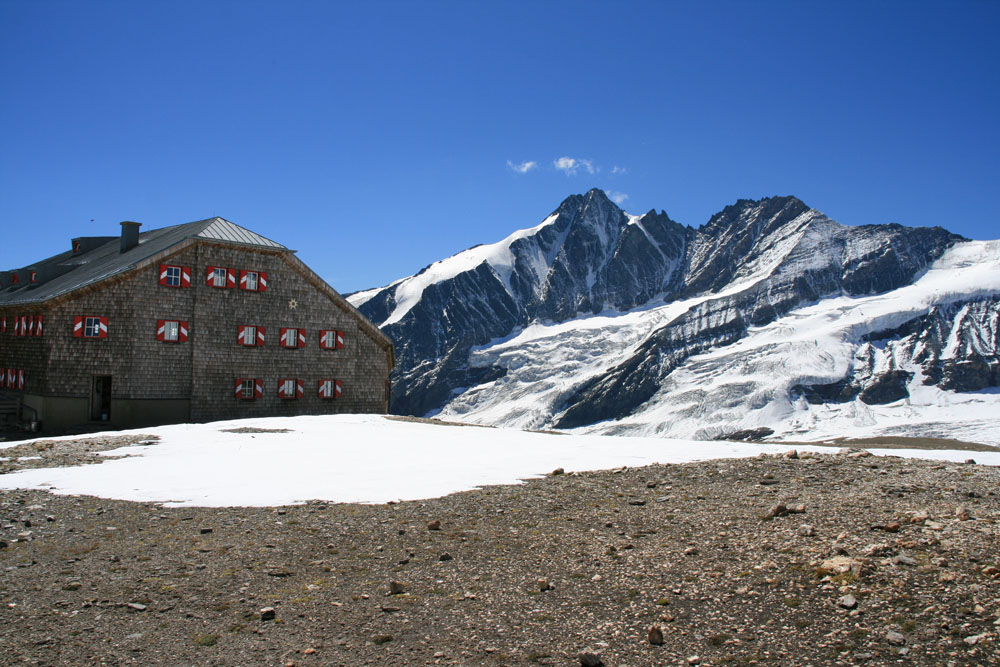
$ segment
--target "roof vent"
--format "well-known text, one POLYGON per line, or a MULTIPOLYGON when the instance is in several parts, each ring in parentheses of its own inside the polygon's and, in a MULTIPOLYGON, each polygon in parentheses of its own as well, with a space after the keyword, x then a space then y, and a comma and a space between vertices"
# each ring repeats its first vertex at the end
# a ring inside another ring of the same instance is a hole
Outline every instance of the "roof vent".
POLYGON ((139 244, 139 230, 141 223, 129 221, 124 221, 120 223, 122 228, 121 233, 121 240, 120 253, 124 253, 135 247, 139 244))

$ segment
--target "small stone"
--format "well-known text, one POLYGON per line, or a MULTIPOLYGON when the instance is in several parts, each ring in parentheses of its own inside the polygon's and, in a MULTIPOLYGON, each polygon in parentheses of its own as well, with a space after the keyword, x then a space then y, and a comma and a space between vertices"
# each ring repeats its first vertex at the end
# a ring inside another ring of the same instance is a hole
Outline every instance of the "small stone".
POLYGON ((696 555, 698 554, 698 550, 696 547, 692 546, 684 550, 684 555, 693 556, 691 555, 696 555))
POLYGON ((895 646, 901 646, 905 643, 906 639, 901 633, 894 631, 888 631, 886 634, 886 639, 889 644, 895 646))
POLYGON ((276 616, 275 608, 271 607, 265 607, 260 610, 260 615, 261 621, 267 621, 274 620, 276 616))
POLYGON ((966 521, 972 517, 968 508, 964 506, 961 506, 956 509, 955 517, 960 521, 966 521))
POLYGON ((915 559, 905 554, 899 554, 892 559, 892 563, 898 565, 915 566, 919 563, 915 559))
POLYGON ((643 500, 642 500, 632 499, 634 500, 629 500, 628 504, 631 506, 643 506, 647 503, 643 500))
POLYGON ((427 523, 427 529, 431 531, 439 531, 441 528, 441 524, 440 520, 434 520, 427 523))
POLYGON ((664 644, 664 636, 662 630, 659 626, 653 625, 648 629, 647 636, 647 640, 649 644, 658 646, 664 644))
POLYGON ((646 488, 650 489, 654 489, 658 486, 658 482, 654 481, 651 481, 646 483, 646 488))
POLYGON ((127 603, 127 607, 136 611, 145 611, 148 607, 145 605, 137 602, 127 603))
POLYGON ((858 604, 856 598, 852 595, 849 594, 842 597, 838 600, 838 606, 844 609, 850 610, 856 608, 858 604))
POLYGON ((920 524, 926 522, 930 517, 929 513, 925 510, 914 513, 910 519, 911 523, 920 524))
POLYGON ((804 504, 796 504, 787 508, 788 514, 803 514, 806 512, 806 508, 804 504))
POLYGON ((700 662, 700 656, 696 655, 692 655, 687 658, 687 663, 690 665, 698 665, 700 662))
POLYGON ((555 589, 546 578, 539 578, 536 582, 537 589, 541 592, 544 592, 555 589))
POLYGON ((565 474, 565 472, 564 468, 560 467, 559 467, 555 469, 549 474, 552 476, 557 476, 565 474))
POLYGON ((390 606, 381 606, 381 611, 384 613, 392 613, 400 611, 400 607, 390 606))
POLYGON ((810 537, 815 535, 815 526, 808 524, 803 524, 799 526, 797 531, 798 535, 806 537, 810 537))
POLYGON ((399 595, 405 593, 405 584, 401 582, 393 580, 389 584, 389 591, 391 595, 399 595))
POLYGON ((896 521, 892 521, 884 525, 883 528, 884 532, 895 533, 900 530, 900 523, 896 521))
POLYGON ((786 515, 788 511, 787 507, 783 504, 779 503, 772 508, 769 513, 769 516, 774 517, 778 517, 786 515))
POLYGON ((784 453, 784 458, 789 459, 798 459, 799 457, 797 450, 793 449, 784 453))
POLYGON ((766 477, 759 481, 759 485, 767 486, 779 484, 779 480, 772 478, 766 477))
POLYGON ((970 646, 973 646, 986 637, 986 633, 978 635, 970 636, 963 638, 963 642, 970 646))
POLYGON ((972 458, 964 460, 964 463, 970 465, 975 465, 976 463, 975 459, 970 459, 972 458))
POLYGON ((439 561, 444 562, 452 560, 454 558, 447 552, 443 553, 439 556, 439 561))
POLYGON ((213 532, 212 528, 205 527, 200 529, 200 534, 204 535, 205 534, 209 534, 213 532))
POLYGON ((581 667, 603 667, 604 664, 599 654, 589 651, 581 652, 578 657, 581 667))
POLYGON ((311 655, 316 653, 316 649, 312 647, 310 647, 303 650, 303 654, 307 655, 311 655))

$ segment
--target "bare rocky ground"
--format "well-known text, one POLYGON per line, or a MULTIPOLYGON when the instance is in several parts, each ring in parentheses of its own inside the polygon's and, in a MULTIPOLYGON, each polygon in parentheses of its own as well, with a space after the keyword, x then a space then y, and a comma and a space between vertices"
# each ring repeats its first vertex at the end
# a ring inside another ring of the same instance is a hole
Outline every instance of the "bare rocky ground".
MULTIPOLYGON (((278 508, 181 508, 27 491, 0 492, 0 663, 14 665, 546 665, 883 665, 958 666, 1000 664, 1000 469, 983 466, 876 457, 855 453, 720 461, 551 476, 519 486, 493 487, 432 500, 385 505, 310 504, 278 508)), ((40 455, 44 458, 4 462, 4 472, 28 465, 92 462, 93 452, 125 444, 107 437, 5 452, 6 457, 40 455)))

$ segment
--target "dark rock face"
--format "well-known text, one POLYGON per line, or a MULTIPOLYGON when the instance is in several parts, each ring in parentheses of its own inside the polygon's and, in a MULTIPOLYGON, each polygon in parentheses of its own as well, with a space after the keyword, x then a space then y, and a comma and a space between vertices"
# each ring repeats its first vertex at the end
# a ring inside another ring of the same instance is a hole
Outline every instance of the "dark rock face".
MULTIPOLYGON (((940 228, 907 228, 896 225, 846 227, 835 223, 792 196, 740 201, 723 209, 698 230, 675 223, 663 212, 630 218, 598 189, 565 199, 546 224, 510 242, 502 261, 487 258, 426 287, 417 303, 401 317, 381 327, 396 342, 397 368, 394 378, 393 410, 402 414, 424 415, 437 409, 465 388, 503 376, 503 368, 469 368, 469 351, 538 320, 557 322, 610 309, 618 311, 690 298, 703 299, 639 345, 631 357, 569 392, 553 424, 564 429, 627 416, 657 392, 664 379, 691 355, 741 339, 750 327, 764 325, 800 306, 830 295, 863 295, 893 290, 908 283, 960 238, 940 228)), ((873 348, 870 359, 856 358, 856 376, 834 385, 795 388, 812 401, 850 400, 857 396, 869 402, 891 402, 906 394, 906 373, 884 373, 872 380, 877 353, 873 348)), ((954 362, 941 358, 928 365, 926 376, 955 387, 994 386, 997 374, 996 360, 964 358, 954 362)), ((358 308, 375 323, 386 322, 396 308, 396 284, 382 289, 358 308)), ((451 259, 424 269, 436 272, 451 259)))
POLYGON ((794 391, 804 396, 812 403, 851 401, 856 397, 868 404, 890 403, 909 396, 908 386, 913 379, 913 374, 900 368, 901 364, 919 364, 925 385, 935 385, 947 390, 962 392, 976 391, 1000 386, 1000 301, 992 298, 933 307, 928 313, 912 319, 895 328, 867 335, 855 356, 850 374, 842 380, 831 384, 794 387, 794 391))

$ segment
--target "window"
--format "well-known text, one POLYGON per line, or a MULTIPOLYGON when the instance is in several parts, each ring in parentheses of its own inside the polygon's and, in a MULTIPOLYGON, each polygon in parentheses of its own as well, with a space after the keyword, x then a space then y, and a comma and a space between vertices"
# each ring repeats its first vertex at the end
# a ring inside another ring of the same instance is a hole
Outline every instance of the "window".
POLYGON ((159 280, 160 285, 171 287, 190 287, 191 282, 190 277, 190 271, 188 267, 169 265, 160 265, 159 280))
POLYGON ((108 338, 108 318, 97 316, 75 316, 74 321, 73 336, 77 338, 108 338))
POLYGON ((87 317, 85 320, 84 337, 99 337, 100 333, 100 318, 96 317, 87 317))
POLYGON ((240 288, 249 291, 266 291, 267 287, 267 273, 259 271, 240 270, 240 288))
POLYGON ((278 383, 277 397, 284 399, 295 399, 300 398, 303 394, 304 388, 304 384, 301 380, 293 379, 281 379, 278 383))
POLYGON ((262 380, 253 378, 237 378, 235 381, 235 398, 243 400, 251 400, 262 397, 263 393, 263 384, 262 380))
POLYGON ((210 287, 219 288, 236 288, 236 270, 222 267, 208 266, 206 274, 206 285, 210 287))
POLYGON ((325 399, 335 399, 341 397, 342 387, 340 380, 330 379, 324 379, 319 381, 318 390, 319 397, 325 399))
POLYGON ((320 347, 323 349, 341 349, 344 345, 344 332, 335 330, 324 330, 320 332, 320 347))
POLYGON ((238 343, 245 346, 260 346, 264 345, 265 339, 265 328, 256 326, 246 325, 240 325, 238 328, 238 343))
POLYGON ((160 341, 169 342, 187 342, 189 335, 188 321, 157 320, 156 333, 156 339, 160 341))
POLYGON ((306 339, 306 332, 304 329, 290 328, 282 328, 280 332, 280 346, 287 348, 298 348, 305 347, 306 339))

